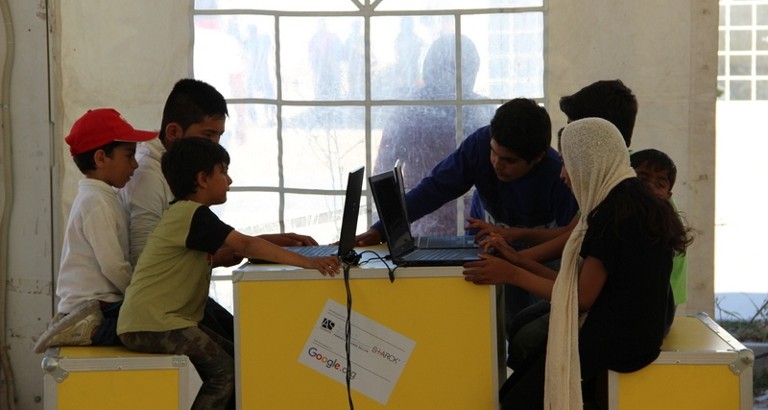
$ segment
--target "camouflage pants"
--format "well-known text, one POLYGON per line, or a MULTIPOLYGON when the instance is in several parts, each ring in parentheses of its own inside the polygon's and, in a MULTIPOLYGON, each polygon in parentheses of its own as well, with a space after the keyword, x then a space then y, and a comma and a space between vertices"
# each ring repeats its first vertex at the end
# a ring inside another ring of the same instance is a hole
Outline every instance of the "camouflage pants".
POLYGON ((135 351, 149 353, 182 354, 188 356, 199 374, 203 383, 191 409, 221 409, 234 408, 233 396, 235 385, 235 379, 234 348, 233 344, 214 332, 204 327, 190 327, 164 332, 131 332, 120 335, 120 339, 127 348, 135 351))

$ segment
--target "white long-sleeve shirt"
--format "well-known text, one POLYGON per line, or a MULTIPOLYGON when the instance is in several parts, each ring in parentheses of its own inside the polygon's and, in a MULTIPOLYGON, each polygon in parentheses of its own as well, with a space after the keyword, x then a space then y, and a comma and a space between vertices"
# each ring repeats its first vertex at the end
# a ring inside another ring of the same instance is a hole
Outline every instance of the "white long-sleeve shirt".
POLYGON ((137 144, 137 151, 136 155, 138 166, 129 182, 118 193, 119 199, 129 216, 129 227, 130 263, 135 266, 141 252, 145 246, 148 235, 155 227, 173 199, 173 195, 162 173, 161 166, 161 158, 165 149, 158 137, 149 141, 137 144))
POLYGON ((68 313, 78 304, 84 301, 95 299, 106 302, 116 302, 123 299, 125 290, 131 279, 132 267, 128 260, 128 216, 118 200, 116 192, 113 187, 100 180, 86 178, 79 181, 79 190, 71 209, 64 237, 59 274, 55 293, 59 296, 58 312, 68 313))

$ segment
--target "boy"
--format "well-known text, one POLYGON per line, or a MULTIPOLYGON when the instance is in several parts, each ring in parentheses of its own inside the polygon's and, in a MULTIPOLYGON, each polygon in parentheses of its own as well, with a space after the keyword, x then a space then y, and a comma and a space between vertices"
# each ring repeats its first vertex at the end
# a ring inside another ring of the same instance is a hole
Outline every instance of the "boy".
MULTIPOLYGON (((139 145, 137 149, 137 158, 139 165, 134 177, 119 193, 120 200, 129 214, 130 246, 130 261, 134 267, 149 235, 174 197, 161 171, 161 156, 179 140, 191 136, 203 137, 218 143, 225 130, 225 124, 228 113, 226 100, 214 87, 200 80, 186 78, 180 80, 175 84, 164 105, 160 130, 157 138, 139 145)), ((208 327, 230 340, 234 341, 234 327, 232 314, 213 299, 209 298, 203 323, 208 327)), ((318 245, 315 240, 307 236, 288 233, 284 234, 259 235, 260 237, 282 246, 297 245, 318 245)), ((214 266, 229 266, 242 262, 242 256, 225 247, 216 252, 212 257, 214 266)))
POLYGON ((154 137, 155 133, 136 130, 122 118, 116 110, 108 108, 90 110, 75 122, 65 141, 69 144, 74 161, 85 177, 79 183, 79 189, 71 209, 64 237, 56 294, 59 298, 58 313, 49 327, 36 342, 34 349, 36 353, 43 353, 47 347, 63 345, 114 345, 120 343, 115 332, 116 318, 126 288, 131 278, 132 268, 128 260, 128 220, 113 188, 121 188, 128 182, 137 166, 134 156, 137 142, 146 141, 154 137))
MULTIPOLYGON (((622 81, 618 80, 603 80, 595 82, 584 87, 575 93, 561 98, 559 103, 561 111, 566 115, 568 123, 590 117, 595 117, 605 119, 612 123, 620 132, 628 149, 630 147, 638 108, 637 100, 631 89, 625 85, 622 81)), ((559 259, 564 246, 577 222, 575 217, 567 227, 559 232, 558 236, 521 251, 521 255, 542 263, 559 259)), ((515 239, 514 233, 501 234, 508 240, 515 239)), ((479 234, 484 234, 488 231, 481 230, 479 234)), ((475 205, 473 200, 473 211, 475 205)))
MULTIPOLYGON (((598 117, 609 121, 618 128, 628 148, 632 142, 632 135, 637 115, 637 99, 630 88, 625 85, 621 80, 601 80, 588 85, 573 94, 560 98, 560 109, 570 122, 590 117, 598 117)), ((495 232, 501 235, 511 243, 522 242, 528 245, 543 244, 532 249, 526 249, 521 252, 527 256, 541 262, 560 258, 560 254, 564 245, 576 223, 576 218, 565 229, 531 229, 524 227, 501 228, 482 223, 482 206, 476 193, 472 200, 470 227, 479 229, 478 235, 483 236, 491 232, 495 232)))
MULTIPOLYGON (((655 196, 668 201, 674 206, 672 199, 672 189, 675 183, 677 171, 675 163, 667 154, 655 149, 646 149, 630 154, 631 165, 635 170, 639 179, 646 184, 655 196)), ((674 304, 678 306, 686 302, 687 298, 687 262, 684 254, 676 254, 673 260, 673 267, 670 280, 674 298, 674 304)))
POLYGON ((324 275, 334 276, 340 268, 339 257, 308 258, 284 249, 263 239, 242 234, 218 219, 208 206, 225 203, 228 189, 232 181, 227 174, 229 156, 223 146, 204 138, 191 137, 178 140, 162 157, 162 170, 175 199, 147 239, 147 243, 138 261, 120 313, 117 331, 125 347, 141 352, 187 354, 202 378, 203 384, 192 408, 210 409, 226 407, 234 388, 234 344, 199 323, 203 316, 210 283, 211 265, 210 255, 226 244, 240 255, 318 270, 324 275))
MULTIPOLYGON (((561 163, 557 152, 551 148, 551 123, 547 111, 532 100, 518 97, 507 102, 497 109, 489 125, 479 129, 467 137, 457 149, 434 167, 430 175, 422 179, 406 196, 407 211, 413 222, 439 208, 444 204, 465 194, 474 186, 484 212, 494 225, 530 228, 536 231, 550 231, 566 225, 572 220, 576 212, 577 204, 570 190, 560 178, 561 163)), ((533 302, 529 294, 513 287, 506 286, 504 290, 505 296, 505 319, 511 319, 519 311, 533 302)), ((381 224, 377 223, 356 238, 361 246, 379 243, 383 240, 381 224)), ((480 228, 482 221, 472 220, 467 228, 480 228)))

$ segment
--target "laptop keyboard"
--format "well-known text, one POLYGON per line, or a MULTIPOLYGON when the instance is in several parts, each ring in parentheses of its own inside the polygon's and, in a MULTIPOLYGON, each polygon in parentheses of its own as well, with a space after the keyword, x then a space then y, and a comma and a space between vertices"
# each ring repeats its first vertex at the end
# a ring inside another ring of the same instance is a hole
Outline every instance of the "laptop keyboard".
POLYGON ((422 252, 419 250, 413 252, 407 256, 408 259, 413 260, 435 260, 450 259, 457 254, 457 249, 431 249, 423 250, 427 252, 422 252))
POLYGON ((320 257, 333 255, 338 252, 338 246, 334 245, 320 245, 316 246, 290 246, 284 248, 308 257, 320 257))

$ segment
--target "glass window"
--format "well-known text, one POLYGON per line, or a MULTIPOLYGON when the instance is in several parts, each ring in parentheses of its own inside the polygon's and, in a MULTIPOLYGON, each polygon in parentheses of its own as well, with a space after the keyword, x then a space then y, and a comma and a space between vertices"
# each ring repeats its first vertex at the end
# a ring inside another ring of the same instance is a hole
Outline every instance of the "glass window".
POLYGON ((726 31, 722 29, 720 29, 718 35, 718 50, 721 51, 725 51, 726 49, 726 31))
POLYGON ((755 88, 756 95, 755 98, 757 100, 768 100, 768 81, 762 80, 764 81, 756 81, 755 88))
POLYGON ((768 26, 768 5, 764 4, 756 5, 756 24, 763 26, 768 26))
POLYGON ((735 51, 743 51, 752 50, 752 39, 753 31, 743 31, 730 31, 730 50, 735 51))
MULTIPOLYGON (((230 113, 221 142, 233 158, 229 169, 233 182, 227 203, 212 209, 226 222, 250 234, 297 232, 310 235, 323 244, 338 241, 347 172, 365 164, 368 176, 391 167, 396 159, 403 161, 409 189, 472 132, 489 123, 497 106, 518 96, 544 99, 544 0, 393 0, 371 1, 345 0, 195 0, 193 76, 214 85, 227 99, 230 113)), ((457 233, 462 229, 469 192, 464 200, 454 201, 438 212, 438 217, 413 225, 417 234, 457 233)), ((364 188, 358 232, 375 220, 370 193, 364 188)))
POLYGON ((730 100, 752 100, 751 87, 751 81, 735 80, 730 82, 730 100))
POLYGON ((402 10, 437 10, 460 9, 476 9, 506 7, 541 7, 544 0, 476 0, 472 1, 460 0, 423 0, 419 1, 407 0, 383 0, 379 8, 381 11, 402 10))
POLYGON ((317 1, 295 0, 259 0, 256 8, 253 0, 195 0, 195 9, 200 10, 247 10, 255 8, 266 11, 357 11, 358 9, 355 2, 348 0, 327 0, 317 1))
POLYGON ((755 74, 759 76, 768 76, 768 55, 757 55, 755 61, 756 61, 755 66, 755 74))
POLYGON ((768 30, 757 30, 756 33, 756 45, 755 49, 761 51, 763 51, 768 50, 768 30))
POLYGON ((730 56, 729 74, 732 76, 747 76, 752 74, 751 66, 752 60, 752 56, 730 56))
POLYGON ((725 74, 725 65, 726 57, 722 55, 718 57, 718 76, 726 75, 725 74))
POLYGON ((735 5, 730 7, 730 26, 748 26, 752 25, 752 5, 735 5))

